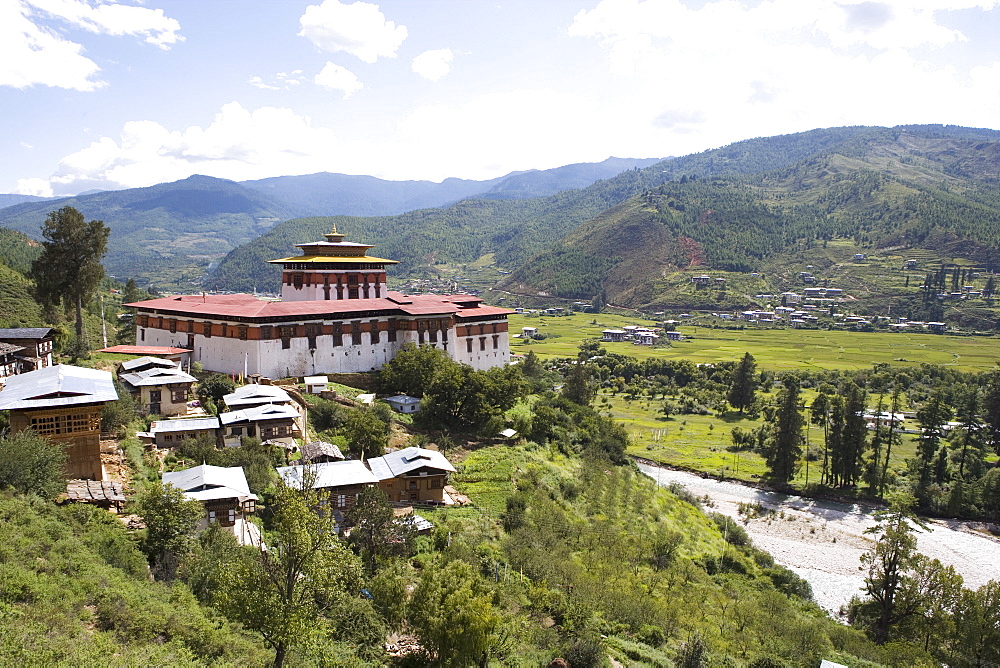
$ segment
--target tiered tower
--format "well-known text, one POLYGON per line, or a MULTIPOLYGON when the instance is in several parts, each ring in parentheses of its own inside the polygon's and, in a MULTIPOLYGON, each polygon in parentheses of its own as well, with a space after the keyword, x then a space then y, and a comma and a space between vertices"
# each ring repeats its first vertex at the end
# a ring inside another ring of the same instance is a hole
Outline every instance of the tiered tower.
POLYGON ((385 266, 398 263, 393 260, 368 256, 367 252, 371 245, 343 241, 345 235, 338 233, 335 224, 331 232, 324 235, 327 240, 295 245, 303 251, 301 256, 272 260, 268 262, 282 265, 282 301, 307 301, 382 298, 387 293, 385 266))

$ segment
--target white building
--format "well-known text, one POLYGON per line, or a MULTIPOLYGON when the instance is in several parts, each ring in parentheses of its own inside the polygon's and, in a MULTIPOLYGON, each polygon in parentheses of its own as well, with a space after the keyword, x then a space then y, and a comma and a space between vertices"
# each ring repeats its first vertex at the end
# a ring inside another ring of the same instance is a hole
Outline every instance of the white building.
POLYGON ((510 362, 507 316, 512 310, 484 305, 479 297, 467 295, 407 295, 386 290, 384 266, 395 261, 367 256, 367 245, 344 242, 334 228, 324 241, 298 245, 304 255, 272 261, 282 265, 282 301, 265 301, 250 295, 195 295, 164 297, 127 305, 136 308, 137 343, 149 345, 176 346, 192 350, 192 361, 200 361, 205 369, 227 373, 259 374, 274 378, 311 376, 323 373, 349 373, 375 370, 394 357, 405 344, 431 345, 444 350, 452 359, 482 370, 510 362))

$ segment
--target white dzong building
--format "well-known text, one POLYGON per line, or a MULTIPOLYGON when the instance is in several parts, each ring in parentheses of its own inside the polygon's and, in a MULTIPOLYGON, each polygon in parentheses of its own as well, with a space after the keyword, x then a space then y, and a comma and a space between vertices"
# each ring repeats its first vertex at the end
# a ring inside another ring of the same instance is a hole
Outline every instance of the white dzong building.
POLYGON ((394 357, 405 344, 432 345, 445 351, 451 358, 480 370, 504 365, 510 361, 507 317, 511 310, 484 305, 479 297, 467 295, 405 295, 387 289, 385 266, 396 261, 366 255, 369 245, 345 242, 335 227, 324 241, 297 245, 304 254, 272 261, 282 265, 282 301, 263 300, 248 294, 227 295, 205 294, 166 297, 128 304, 136 309, 136 338, 139 345, 172 346, 191 350, 191 360, 200 362, 206 370, 235 374, 258 374, 273 378, 310 376, 320 373, 349 373, 375 370, 394 357))

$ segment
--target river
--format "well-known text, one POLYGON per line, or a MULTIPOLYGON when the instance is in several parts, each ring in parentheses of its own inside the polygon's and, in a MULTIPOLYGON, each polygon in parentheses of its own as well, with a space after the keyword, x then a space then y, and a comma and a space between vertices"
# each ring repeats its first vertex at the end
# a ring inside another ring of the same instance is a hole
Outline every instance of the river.
MULTIPOLYGON (((864 576, 860 569, 860 557, 872 544, 871 537, 863 533, 875 525, 873 511, 867 507, 768 492, 735 482, 704 478, 692 473, 639 464, 641 470, 664 486, 674 483, 681 484, 697 497, 707 497, 710 506, 705 510, 719 512, 740 520, 756 546, 772 554, 776 562, 791 569, 810 583, 817 603, 835 616, 854 594, 861 594, 864 576), (737 512, 741 503, 758 503, 769 512, 748 521, 737 512)), ((991 579, 1000 579, 1000 539, 966 529, 964 523, 944 520, 927 520, 928 530, 918 533, 918 551, 953 567, 963 576, 966 587, 977 588, 991 579)))

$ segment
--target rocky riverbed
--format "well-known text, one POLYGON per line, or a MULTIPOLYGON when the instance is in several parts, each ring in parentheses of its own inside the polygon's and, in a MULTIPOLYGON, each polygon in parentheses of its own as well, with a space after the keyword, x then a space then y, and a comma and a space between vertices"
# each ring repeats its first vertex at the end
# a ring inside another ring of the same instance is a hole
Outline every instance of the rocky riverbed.
MULTIPOLYGON (((863 532, 875 524, 872 510, 863 506, 786 495, 762 490, 735 482, 704 478, 692 473, 639 464, 641 470, 664 486, 674 483, 682 485, 697 497, 705 497, 711 506, 705 510, 719 512, 739 520, 745 527, 755 545, 771 553, 777 562, 796 572, 811 584, 816 602, 835 616, 854 594, 861 594, 864 576, 859 569, 861 555, 871 546, 871 538, 863 532), (750 518, 739 512, 740 504, 748 504, 754 508, 750 518)), ((991 579, 1000 579, 1000 539, 984 533, 973 531, 966 522, 927 520, 928 530, 918 533, 918 549, 924 554, 953 566, 964 577, 966 587, 977 588, 991 579)))

